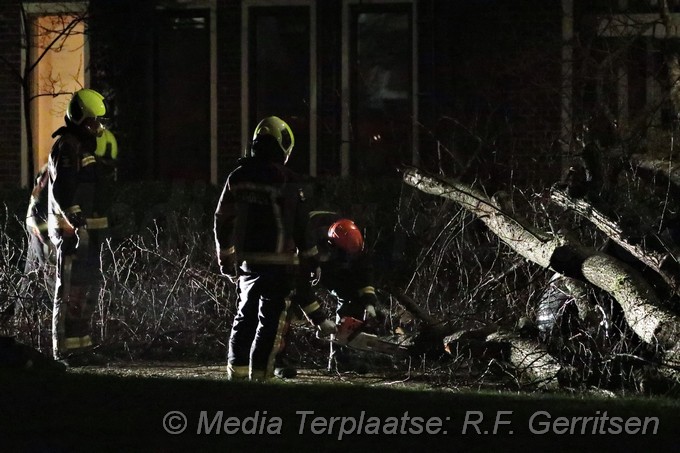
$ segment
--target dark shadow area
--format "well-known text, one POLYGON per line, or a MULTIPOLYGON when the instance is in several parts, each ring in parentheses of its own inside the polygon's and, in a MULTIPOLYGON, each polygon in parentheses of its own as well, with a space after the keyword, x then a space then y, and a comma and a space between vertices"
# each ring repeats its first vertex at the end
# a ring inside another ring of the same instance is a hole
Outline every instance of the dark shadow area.
POLYGON ((0 372, 0 384, 5 389, 0 407, 0 435, 3 451, 217 451, 258 451, 265 446, 268 450, 290 451, 300 445, 325 451, 346 451, 348 444, 359 445, 362 452, 388 448, 392 451, 413 451, 417 448, 475 451, 501 446, 507 451, 529 446, 552 448, 560 451, 624 449, 630 451, 663 444, 670 446, 675 437, 675 427, 680 419, 677 402, 647 399, 590 399, 555 396, 532 397, 486 393, 451 393, 378 388, 361 385, 293 385, 279 382, 268 384, 224 382, 199 379, 126 378, 66 373, 50 375, 4 370, 0 372), (626 429, 643 431, 635 422, 646 417, 658 417, 658 432, 652 435, 653 423, 647 425, 648 434, 625 434, 626 429), (185 416, 188 428, 181 434, 169 435, 163 428, 164 420, 176 429, 185 416), (577 433, 554 434, 572 425, 577 433), (593 417, 582 435, 583 417, 593 417), (376 431, 390 434, 369 434, 376 431), (353 433, 341 434, 342 429, 353 433))

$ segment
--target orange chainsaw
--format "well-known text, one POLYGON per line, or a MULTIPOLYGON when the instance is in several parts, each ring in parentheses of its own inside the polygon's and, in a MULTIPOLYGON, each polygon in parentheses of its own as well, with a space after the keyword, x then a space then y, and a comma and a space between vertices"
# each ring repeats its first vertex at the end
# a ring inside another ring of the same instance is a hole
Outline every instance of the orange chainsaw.
POLYGON ((407 353, 408 349, 402 344, 389 341, 386 338, 362 331, 366 326, 366 322, 352 317, 342 317, 337 326, 337 333, 330 339, 333 343, 341 346, 345 346, 357 350, 387 354, 407 353))

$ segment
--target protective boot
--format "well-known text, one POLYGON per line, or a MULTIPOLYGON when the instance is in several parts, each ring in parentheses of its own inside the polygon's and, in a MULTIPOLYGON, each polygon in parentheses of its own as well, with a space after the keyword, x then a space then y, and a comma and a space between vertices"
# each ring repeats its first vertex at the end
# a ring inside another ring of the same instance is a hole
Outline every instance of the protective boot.
POLYGON ((275 360, 275 364, 274 375, 279 378, 284 379, 291 379, 297 377, 297 369, 293 363, 287 358, 282 354, 278 354, 275 360))

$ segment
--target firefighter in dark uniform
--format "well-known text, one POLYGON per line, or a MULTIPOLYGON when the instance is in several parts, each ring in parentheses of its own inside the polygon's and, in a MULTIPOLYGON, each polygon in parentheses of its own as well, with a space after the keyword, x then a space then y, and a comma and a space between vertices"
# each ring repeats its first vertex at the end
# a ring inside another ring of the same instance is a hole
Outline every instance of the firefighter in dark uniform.
POLYGON ((299 175, 285 166, 294 145, 294 136, 289 126, 278 117, 272 116, 262 120, 255 129, 249 157, 241 158, 238 166, 228 177, 215 213, 214 233, 221 273, 238 285, 239 301, 231 331, 228 356, 228 379, 266 380, 274 376, 275 357, 281 346, 286 327, 287 312, 290 304, 290 295, 299 277, 299 260, 297 249, 304 239, 304 230, 307 213, 299 175))
MULTIPOLYGON (((48 234, 48 184, 49 178, 48 165, 44 164, 38 173, 30 196, 26 219, 26 228, 28 235, 28 248, 24 272, 27 276, 32 273, 40 273, 44 279, 50 306, 53 300, 54 278, 56 259, 56 252, 48 234)), ((116 181, 116 169, 115 164, 118 152, 117 141, 111 131, 105 130, 102 136, 97 137, 97 147, 95 153, 100 182, 102 186, 106 183, 116 181)), ((110 199, 113 192, 110 187, 97 192, 105 194, 110 199)), ((99 200, 96 206, 102 207, 102 211, 108 210, 102 206, 110 206, 110 201, 106 203, 99 200)))
MULTIPOLYGON (((336 324, 344 317, 350 317, 371 322, 376 318, 377 299, 373 285, 373 267, 369 255, 365 253, 363 235, 354 222, 335 212, 325 211, 311 211, 309 215, 306 231, 306 245, 301 254, 303 263, 306 268, 304 272, 309 276, 306 290, 297 289, 301 300, 314 301, 313 284, 319 284, 328 290, 337 301, 336 314, 336 324)), ((331 349, 329 361, 329 369, 335 369, 336 362, 349 362, 348 351, 331 343, 331 349)), ((310 303, 300 302, 302 306, 310 303)))
MULTIPOLYGON (((37 273, 40 279, 44 280, 47 292, 34 297, 41 300, 45 293, 50 304, 52 304, 54 284, 54 267, 56 260, 54 247, 49 239, 47 222, 48 218, 48 185, 49 175, 46 163, 37 174, 29 201, 26 218, 26 228, 28 235, 28 246, 24 270, 24 274, 28 279, 31 274, 37 273)), ((22 286, 26 293, 33 293, 33 288, 26 281, 22 286)))
POLYGON ((49 179, 48 188, 48 229, 50 238, 56 249, 56 281, 54 295, 52 334, 54 357, 73 366, 92 356, 91 319, 98 297, 101 280, 100 264, 100 244, 104 240, 108 227, 108 220, 100 204, 103 190, 96 158, 98 144, 97 137, 104 137, 104 128, 101 119, 106 113, 104 98, 100 93, 90 89, 81 89, 74 94, 68 106, 64 126, 53 133, 56 140, 49 155, 48 164, 49 179))

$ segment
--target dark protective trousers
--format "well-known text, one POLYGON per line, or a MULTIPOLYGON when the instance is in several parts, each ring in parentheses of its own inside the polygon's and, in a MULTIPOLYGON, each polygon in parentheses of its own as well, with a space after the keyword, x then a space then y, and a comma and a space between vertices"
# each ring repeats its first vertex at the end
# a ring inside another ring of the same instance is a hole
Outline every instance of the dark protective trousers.
POLYGON ((44 243, 37 235, 29 234, 28 239, 28 246, 24 269, 24 276, 20 287, 22 300, 29 300, 35 303, 42 303, 47 306, 51 307, 53 299, 56 257, 54 248, 50 242, 44 243))
POLYGON ((274 376, 274 365, 275 357, 281 347, 286 324, 287 312, 290 302, 288 298, 293 288, 293 280, 283 272, 269 272, 265 273, 248 273, 239 277, 239 303, 232 327, 229 346, 228 361, 229 379, 249 378, 253 380, 264 380, 274 376))
POLYGON ((97 304, 101 284, 100 255, 101 238, 105 237, 105 230, 93 230, 81 233, 81 239, 77 246, 75 237, 63 238, 56 243, 57 255, 57 270, 53 311, 53 350, 55 358, 62 358, 70 353, 92 346, 91 334, 92 330, 91 319, 97 304))

